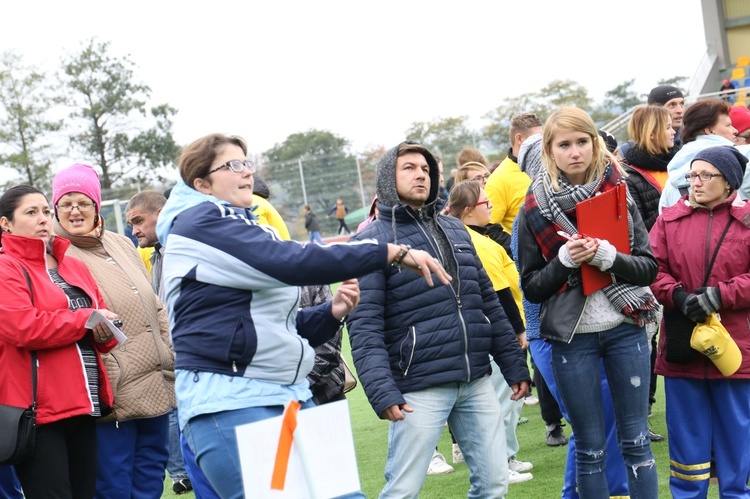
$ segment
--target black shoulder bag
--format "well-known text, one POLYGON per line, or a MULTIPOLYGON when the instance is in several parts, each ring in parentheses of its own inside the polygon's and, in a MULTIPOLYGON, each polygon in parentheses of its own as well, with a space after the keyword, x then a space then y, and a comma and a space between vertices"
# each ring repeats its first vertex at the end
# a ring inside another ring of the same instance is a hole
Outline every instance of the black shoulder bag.
MULTIPOLYGON (((37 389, 37 380, 36 351, 31 351, 32 392, 32 404, 27 408, 22 408, 0 404, 0 465, 9 465, 18 464, 32 457, 35 449, 35 422, 37 407, 36 395, 37 389)), ((33 290, 29 276, 25 268, 21 266, 30 290, 32 305, 34 301, 33 290)))
MULTIPOLYGON (((683 314, 680 310, 675 309, 667 310, 665 307, 663 316, 664 322, 665 346, 665 361, 672 363, 683 364, 692 362, 698 355, 698 351, 693 349, 690 345, 691 336, 696 324, 683 314)), ((702 287, 706 286, 713 266, 722 243, 734 219, 730 217, 730 220, 721 235, 705 273, 702 287)))

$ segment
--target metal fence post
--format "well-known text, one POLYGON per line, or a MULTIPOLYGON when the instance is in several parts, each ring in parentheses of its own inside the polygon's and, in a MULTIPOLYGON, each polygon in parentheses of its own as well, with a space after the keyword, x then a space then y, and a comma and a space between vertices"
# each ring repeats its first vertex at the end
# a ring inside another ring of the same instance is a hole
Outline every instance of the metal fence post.
POLYGON ((303 197, 304 205, 308 205, 309 203, 308 202, 306 190, 304 176, 303 168, 301 158, 299 158, 298 161, 300 175, 303 197))

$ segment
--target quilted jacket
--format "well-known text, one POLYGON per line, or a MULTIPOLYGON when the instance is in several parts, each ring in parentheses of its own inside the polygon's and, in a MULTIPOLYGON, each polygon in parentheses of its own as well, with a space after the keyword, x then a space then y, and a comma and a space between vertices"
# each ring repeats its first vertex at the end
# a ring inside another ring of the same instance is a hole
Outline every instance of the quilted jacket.
POLYGON ((460 220, 438 214, 437 201, 438 169, 433 157, 426 158, 430 165, 431 191, 425 207, 418 211, 395 200, 395 147, 383 157, 378 167, 378 195, 381 200, 392 200, 393 205, 382 202, 378 205, 379 217, 353 238, 359 240, 371 238, 383 242, 395 242, 428 252, 441 261, 453 259, 456 265, 458 281, 446 286, 438 282, 431 288, 424 279, 413 272, 392 266, 372 273, 360 279, 361 301, 347 319, 353 358, 360 380, 373 408, 378 415, 391 406, 406 403, 402 394, 448 383, 468 383, 490 373, 490 354, 494 358, 509 386, 530 379, 524 356, 491 283, 476 253, 468 233, 460 220), (451 254, 442 254, 424 220, 431 216, 450 242, 451 254))
POLYGON ((123 236, 103 229, 101 237, 71 235, 56 222, 54 228, 58 236, 68 239, 72 243, 66 253, 84 262, 93 275, 110 310, 118 314, 123 322, 122 330, 128 338, 124 345, 119 345, 103 358, 114 392, 114 414, 108 417, 119 421, 163 415, 176 405, 174 394, 174 356, 169 334, 169 324, 166 310, 154 292, 145 266, 132 242, 123 236))

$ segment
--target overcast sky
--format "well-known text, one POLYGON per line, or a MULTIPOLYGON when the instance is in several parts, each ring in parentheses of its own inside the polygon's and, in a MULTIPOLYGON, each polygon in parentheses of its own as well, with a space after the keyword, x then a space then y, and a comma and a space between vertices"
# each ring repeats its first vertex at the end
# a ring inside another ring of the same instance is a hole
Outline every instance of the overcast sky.
POLYGON ((0 50, 16 50, 27 64, 57 70, 61 55, 79 51, 82 42, 93 36, 111 43, 112 55, 127 55, 137 64, 136 77, 152 88, 152 104, 166 102, 179 110, 173 122, 177 142, 184 144, 209 133, 222 132, 244 136, 252 153, 259 153, 284 140, 289 134, 314 128, 327 129, 350 140, 355 151, 377 144, 392 146, 399 142, 412 122, 467 114, 476 128, 483 126, 481 116, 509 97, 539 90, 555 79, 572 79, 584 85, 598 103, 606 91, 634 77, 636 90, 645 94, 660 79, 683 75, 691 79, 706 49, 700 0, 636 0, 613 2, 599 0, 465 1, 461 2, 417 1, 195 1, 137 0, 110 2, 75 0, 65 1, 6 1, 2 8, 3 25, 0 31, 0 50))

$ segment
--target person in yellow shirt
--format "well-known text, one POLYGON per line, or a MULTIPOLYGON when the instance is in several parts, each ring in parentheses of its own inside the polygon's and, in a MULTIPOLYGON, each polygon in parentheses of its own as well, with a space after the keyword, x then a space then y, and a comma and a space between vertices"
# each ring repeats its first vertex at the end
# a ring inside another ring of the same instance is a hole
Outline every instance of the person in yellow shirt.
MULTIPOLYGON (((522 295, 519 285, 519 274, 514 262, 497 242, 485 234, 485 227, 490 223, 492 205, 483 188, 480 179, 456 183, 449 196, 450 214, 463 222, 467 229, 478 256, 490 279, 506 314, 513 328, 520 346, 524 349, 528 348, 525 329, 525 319, 523 314, 522 295)), ((520 447, 516 434, 516 430, 524 400, 514 401, 510 399, 511 390, 503 379, 499 368, 493 363, 491 379, 496 391, 505 423, 507 452, 509 471, 509 483, 517 483, 530 480, 534 476, 529 472, 534 466, 529 462, 519 461, 516 457, 520 447)))
MULTIPOLYGON (((487 167, 487 160, 481 152, 470 146, 465 146, 459 153, 456 158, 457 164, 459 165, 458 172, 455 178, 457 184, 470 180, 479 181, 484 189, 487 181, 490 177, 490 173, 487 167)), ((513 258, 510 242, 510 234, 506 232, 501 224, 489 223, 483 229, 483 233, 503 247, 509 257, 513 258)))
POLYGON ((282 217, 272 204, 267 200, 270 195, 270 191, 266 183, 258 177, 254 177, 252 208, 253 214, 257 217, 260 224, 268 225, 275 228, 282 240, 291 240, 289 231, 282 217))
POLYGON ((512 118, 509 131, 509 135, 511 146, 506 157, 492 173, 487 181, 485 190, 493 206, 492 210, 491 223, 496 224, 501 224, 506 233, 511 234, 513 222, 523 202, 531 180, 527 175, 520 170, 517 157, 522 143, 527 137, 542 132, 542 124, 538 116, 532 113, 523 113, 512 118))

